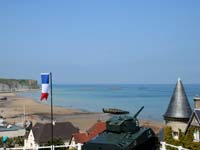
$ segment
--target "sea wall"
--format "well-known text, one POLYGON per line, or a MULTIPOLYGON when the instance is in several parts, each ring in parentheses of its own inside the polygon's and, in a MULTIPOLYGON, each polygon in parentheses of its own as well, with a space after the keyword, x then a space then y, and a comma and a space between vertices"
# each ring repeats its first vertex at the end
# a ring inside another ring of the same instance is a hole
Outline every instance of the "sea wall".
POLYGON ((39 88, 36 80, 22 79, 4 79, 0 78, 0 92, 8 92, 23 91, 34 89, 38 89, 39 88))

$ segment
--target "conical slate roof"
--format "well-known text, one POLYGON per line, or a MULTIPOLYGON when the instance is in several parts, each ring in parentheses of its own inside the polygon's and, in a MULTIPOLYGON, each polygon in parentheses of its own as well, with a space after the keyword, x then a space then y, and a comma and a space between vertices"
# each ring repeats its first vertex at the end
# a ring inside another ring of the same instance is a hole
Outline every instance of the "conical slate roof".
POLYGON ((164 115, 164 119, 167 120, 171 119, 176 120, 176 119, 179 120, 183 119, 185 120, 189 120, 190 116, 192 112, 191 108, 186 95, 182 82, 179 78, 177 82, 172 96, 166 112, 164 115))

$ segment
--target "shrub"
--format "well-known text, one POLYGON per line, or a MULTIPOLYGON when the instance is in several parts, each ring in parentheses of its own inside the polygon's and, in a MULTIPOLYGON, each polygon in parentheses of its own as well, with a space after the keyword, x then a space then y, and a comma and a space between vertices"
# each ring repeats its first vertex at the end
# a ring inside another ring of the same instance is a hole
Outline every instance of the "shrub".
MULTIPOLYGON (((200 144, 200 142, 193 142, 193 134, 195 129, 197 129, 197 127, 191 126, 188 130, 186 136, 179 128, 179 140, 174 140, 172 136, 172 128, 170 127, 165 127, 164 130, 164 139, 166 142, 166 143, 178 146, 183 146, 181 147, 187 148, 193 150, 199 150, 200 144)), ((176 149, 169 147, 167 147, 167 150, 178 150, 175 148, 176 149)))

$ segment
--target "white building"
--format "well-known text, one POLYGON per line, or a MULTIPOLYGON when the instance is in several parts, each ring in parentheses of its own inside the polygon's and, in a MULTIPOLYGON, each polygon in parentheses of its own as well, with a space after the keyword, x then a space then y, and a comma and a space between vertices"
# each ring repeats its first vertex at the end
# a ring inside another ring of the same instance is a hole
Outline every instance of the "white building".
POLYGON ((200 142, 200 97, 194 97, 194 110, 191 116, 186 129, 185 134, 187 134, 187 133, 190 128, 190 127, 194 127, 193 136, 193 142, 200 142))
MULTIPOLYGON (((25 134, 24 146, 25 148, 34 149, 39 146, 41 146, 47 144, 50 140, 51 142, 51 124, 49 123, 47 124, 37 123, 30 131, 25 134)), ((80 132, 79 131, 79 129, 75 127, 69 122, 57 122, 53 127, 53 131, 54 139, 61 139, 64 143, 65 144, 69 144, 70 140, 72 136, 72 134, 80 132)))

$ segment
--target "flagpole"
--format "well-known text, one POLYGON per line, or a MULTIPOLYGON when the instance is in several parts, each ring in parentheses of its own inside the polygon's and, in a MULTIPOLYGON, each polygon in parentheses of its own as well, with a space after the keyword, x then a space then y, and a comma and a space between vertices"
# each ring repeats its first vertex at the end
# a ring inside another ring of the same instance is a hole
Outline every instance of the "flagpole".
POLYGON ((53 105, 52 92, 52 74, 50 71, 50 81, 51 89, 50 93, 51 97, 51 138, 52 146, 52 150, 53 150, 53 105))

